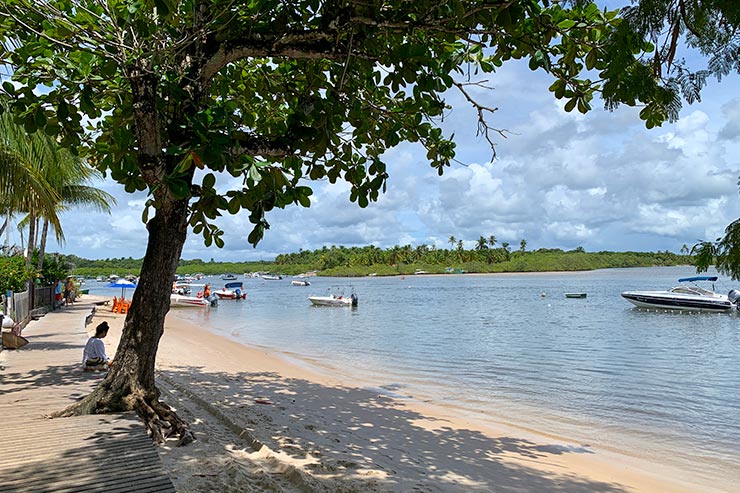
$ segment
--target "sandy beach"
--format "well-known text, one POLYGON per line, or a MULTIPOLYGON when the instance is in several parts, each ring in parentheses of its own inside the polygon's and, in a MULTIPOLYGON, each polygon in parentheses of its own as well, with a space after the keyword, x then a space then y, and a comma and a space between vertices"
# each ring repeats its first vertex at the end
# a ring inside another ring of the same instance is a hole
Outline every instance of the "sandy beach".
MULTIPOLYGON (((186 447, 176 447, 173 442, 159 448, 163 464, 179 492, 231 491, 402 492, 656 492, 731 492, 731 485, 686 473, 657 458, 604 450, 548 434, 546 430, 532 430, 512 416, 508 424, 472 419, 451 407, 398 398, 364 387, 340 374, 330 374, 280 354, 240 344, 179 319, 175 309, 168 316, 158 355, 158 381, 164 400, 189 421, 198 440, 186 447)), ((105 343, 109 355, 114 355, 124 316, 100 309, 88 330, 104 320, 112 327, 105 343)))

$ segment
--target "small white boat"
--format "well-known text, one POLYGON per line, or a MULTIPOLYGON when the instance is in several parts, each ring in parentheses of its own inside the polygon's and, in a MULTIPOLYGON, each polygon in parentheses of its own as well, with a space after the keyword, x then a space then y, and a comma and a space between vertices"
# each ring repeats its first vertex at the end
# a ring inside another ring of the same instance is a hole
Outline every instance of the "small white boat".
POLYGON ((296 279, 295 279, 291 281, 291 284, 295 286, 310 286, 310 282, 306 280, 296 279))
POLYGON ((224 288, 213 293, 220 299, 229 299, 240 300, 246 298, 246 293, 242 282, 232 282, 225 284, 224 288))
MULTIPOLYGON (((727 295, 716 293, 713 284, 711 291, 694 284, 682 284, 663 291, 623 291, 620 295, 639 308, 671 310, 709 312, 726 312, 737 309, 740 298, 740 292, 733 289, 727 295)), ((693 283, 697 281, 708 281, 713 283, 719 279, 715 276, 699 276, 679 279, 678 283, 693 283)))
POLYGON ((354 293, 347 297, 341 295, 337 296, 332 294, 327 296, 309 296, 308 298, 314 306, 333 306, 340 307, 344 306, 349 307, 357 307, 358 303, 358 298, 354 293))
POLYGON ((179 307, 206 307, 211 305, 210 301, 205 299, 202 297, 198 297, 183 295, 175 293, 172 293, 170 299, 172 308, 179 307))
POLYGON ((224 273, 226 274, 222 274, 220 277, 221 280, 235 280, 237 279, 236 275, 229 273, 224 273))
POLYGON ((261 276, 263 280, 281 280, 283 276, 277 275, 267 274, 269 275, 263 275, 261 276))

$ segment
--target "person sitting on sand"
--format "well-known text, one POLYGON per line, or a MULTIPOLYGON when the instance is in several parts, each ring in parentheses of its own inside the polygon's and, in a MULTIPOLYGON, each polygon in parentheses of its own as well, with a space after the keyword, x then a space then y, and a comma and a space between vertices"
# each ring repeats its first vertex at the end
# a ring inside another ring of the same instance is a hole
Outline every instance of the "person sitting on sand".
POLYGON ((95 335, 89 338, 83 352, 83 368, 88 371, 101 370, 105 370, 111 365, 110 360, 105 353, 105 348, 102 339, 107 335, 109 328, 108 323, 104 321, 96 327, 95 335))

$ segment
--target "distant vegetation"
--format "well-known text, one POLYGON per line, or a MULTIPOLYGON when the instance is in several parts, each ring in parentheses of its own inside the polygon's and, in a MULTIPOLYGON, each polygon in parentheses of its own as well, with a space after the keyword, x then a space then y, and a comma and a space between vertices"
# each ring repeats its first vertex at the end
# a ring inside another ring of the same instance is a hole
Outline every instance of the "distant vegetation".
MULTIPOLYGON (((273 262, 222 262, 195 260, 181 260, 177 272, 181 274, 196 274, 217 275, 229 272, 240 274, 246 272, 271 272, 293 275, 309 271, 317 271, 318 275, 329 276, 353 277, 374 274, 381 276, 412 274, 419 270, 429 273, 491 273, 514 272, 578 271, 611 268, 687 265, 692 264, 692 256, 668 252, 587 252, 580 248, 569 251, 554 249, 524 250, 526 244, 520 245, 520 250, 510 251, 508 244, 495 248, 480 248, 465 250, 459 242, 454 249, 438 249, 424 245, 413 247, 409 245, 382 249, 373 246, 359 247, 332 246, 316 250, 278 255, 273 262)), ((140 274, 142 260, 129 258, 97 260, 88 260, 71 255, 60 256, 60 260, 65 261, 73 274, 85 276, 140 274)))

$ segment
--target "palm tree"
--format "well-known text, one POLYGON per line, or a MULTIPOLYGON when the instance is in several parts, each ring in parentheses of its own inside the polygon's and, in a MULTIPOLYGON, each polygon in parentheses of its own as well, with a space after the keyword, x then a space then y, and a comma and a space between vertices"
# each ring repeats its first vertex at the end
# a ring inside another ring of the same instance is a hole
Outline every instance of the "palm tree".
POLYGON ((478 251, 482 251, 488 249, 487 244, 488 242, 486 238, 482 236, 480 236, 476 243, 476 245, 475 249, 478 251))
POLYGON ((109 194, 84 183, 100 174, 67 150, 60 147, 54 139, 43 133, 27 134, 24 128, 13 121, 9 112, 5 111, 0 116, 0 210, 5 216, 5 223, 1 231, 9 226, 10 220, 14 214, 26 214, 18 225, 29 229, 26 256, 29 266, 39 236, 41 245, 38 261, 38 269, 42 267, 48 231, 51 226, 59 243, 65 240, 59 217, 60 213, 75 205, 91 205, 102 211, 110 211, 110 203, 115 203, 115 199, 109 194), (43 230, 39 235, 37 225, 43 218, 43 230))
POLYGON ((454 236, 450 236, 448 240, 448 243, 450 243, 452 249, 454 247, 457 241, 455 237, 454 236))
POLYGON ((488 242, 491 248, 494 248, 497 241, 496 237, 494 235, 490 235, 488 239, 488 242))
POLYGON ((43 168, 34 164, 41 162, 50 151, 46 136, 42 134, 28 135, 22 127, 14 123, 9 112, 3 111, 0 115, 0 211, 5 217, 0 233, 9 228, 13 215, 20 213, 28 213, 32 210, 48 216, 54 226, 60 226, 53 204, 58 200, 58 196, 44 175, 43 168))
POLYGON ((520 242, 520 251, 523 252, 526 250, 527 242, 525 239, 522 239, 520 242))

